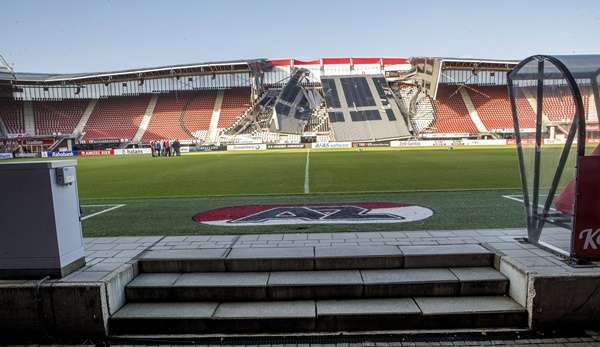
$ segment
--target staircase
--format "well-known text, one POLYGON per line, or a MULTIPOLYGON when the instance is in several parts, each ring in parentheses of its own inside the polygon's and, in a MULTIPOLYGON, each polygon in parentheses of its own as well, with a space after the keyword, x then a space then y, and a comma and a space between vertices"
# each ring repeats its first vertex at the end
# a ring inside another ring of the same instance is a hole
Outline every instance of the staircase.
POLYGON ((140 274, 126 286, 125 293, 127 303, 109 319, 109 326, 112 336, 155 337, 181 335, 279 333, 304 333, 352 331, 366 331, 509 328, 520 329, 527 327, 527 311, 507 296, 509 280, 493 268, 494 254, 479 245, 456 246, 380 246, 277 248, 249 248, 147 251, 138 261, 140 274))
POLYGON ((224 90, 219 90, 216 97, 210 122, 206 137, 205 136, 204 142, 209 143, 213 143, 217 141, 218 135, 218 125, 220 117, 221 109, 223 102, 224 94, 224 90))

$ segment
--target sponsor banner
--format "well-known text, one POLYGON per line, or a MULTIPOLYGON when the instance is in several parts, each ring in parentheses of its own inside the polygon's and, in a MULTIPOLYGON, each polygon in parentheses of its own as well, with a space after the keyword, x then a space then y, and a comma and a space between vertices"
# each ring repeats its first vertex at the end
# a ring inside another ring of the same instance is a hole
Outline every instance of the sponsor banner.
POLYGON ((446 137, 457 138, 466 138, 470 136, 470 134, 466 133, 429 133, 421 135, 426 138, 442 138, 446 137))
POLYGON ((60 151, 58 152, 47 152, 47 157, 71 157, 75 156, 75 153, 72 151, 60 151))
MULTIPOLYGON (((551 145, 557 145, 561 144, 562 145, 566 144, 566 139, 562 138, 563 139, 542 139, 542 144, 551 145)), ((521 143, 524 145, 535 145, 535 138, 529 138, 525 139, 521 139, 521 143)), ((506 140, 507 144, 512 145, 516 144, 516 139, 510 139, 506 140)), ((600 142, 598 139, 588 139, 587 138, 586 143, 596 143, 600 142)), ((577 142, 576 138, 573 142, 573 143, 577 143, 577 142)))
POLYGON ((384 142, 386 143, 356 143, 357 147, 389 147, 392 145, 388 142, 384 142))
POLYGON ((464 139, 463 141, 462 139, 462 144, 466 146, 479 146, 492 145, 506 145, 508 140, 504 139, 496 139, 482 140, 478 140, 464 139))
POLYGON ((106 150, 81 150, 77 153, 81 156, 107 156, 114 155, 114 151, 113 149, 110 149, 106 150))
POLYGON ((253 150, 266 150, 268 145, 264 144, 235 144, 233 145, 227 145, 227 151, 234 151, 253 150))
POLYGON ((419 141, 391 141, 391 147, 424 147, 453 146, 462 144, 462 140, 423 140, 419 141))
POLYGON ((94 140, 88 140, 87 143, 94 144, 103 144, 114 143, 118 143, 122 142, 121 139, 96 139, 94 140))
POLYGON ((190 151, 190 147, 186 146, 182 146, 184 147, 180 147, 180 153, 189 153, 190 151))
POLYGON ((260 137, 237 137, 234 139, 234 143, 237 144, 261 144, 262 142, 262 138, 260 137))
POLYGON ((390 144, 391 147, 416 147, 423 146, 421 143, 425 141, 400 141, 394 140, 396 141, 391 141, 390 144))
POLYGON ((192 147, 188 147, 190 152, 199 152, 218 151, 222 151, 226 150, 226 146, 216 145, 199 145, 192 147))
POLYGON ((301 149, 305 147, 304 144, 268 144, 267 147, 269 149, 301 149))
POLYGON ((466 139, 461 140, 430 140, 408 141, 391 141, 391 147, 437 147, 460 146, 475 146, 498 145, 506 145, 508 142, 504 139, 476 140, 466 139))
POLYGON ((151 154, 151 152, 152 152, 150 148, 129 148, 127 149, 116 149, 113 151, 114 155, 142 155, 151 154))
POLYGON ((18 158, 36 158, 41 157, 41 154, 39 153, 17 153, 13 155, 15 156, 13 157, 18 158))
POLYGON ((319 148, 327 149, 338 148, 352 148, 352 143, 350 142, 319 142, 315 143, 312 143, 312 148, 318 149, 319 148))
POLYGON ((577 179, 575 201, 575 215, 573 229, 573 234, 571 238, 571 255, 579 258, 596 259, 600 259, 600 186, 598 183, 600 180, 600 156, 591 155, 579 158, 577 173, 577 179))
MULTIPOLYGON (((566 139, 562 138, 564 139, 543 139, 543 144, 553 145, 554 144, 566 144, 566 139)), ((576 141, 575 142, 576 144, 576 141)))
POLYGON ((11 153, 2 153, 4 152, 0 153, 0 160, 4 160, 11 159, 13 158, 13 154, 11 153))
POLYGON ((416 205, 382 202, 360 203, 341 203, 298 205, 251 205, 221 208, 203 212, 194 216, 193 220, 202 224, 225 226, 249 226, 272 225, 319 224, 374 224, 414 222, 433 216, 433 211, 428 208, 416 205))

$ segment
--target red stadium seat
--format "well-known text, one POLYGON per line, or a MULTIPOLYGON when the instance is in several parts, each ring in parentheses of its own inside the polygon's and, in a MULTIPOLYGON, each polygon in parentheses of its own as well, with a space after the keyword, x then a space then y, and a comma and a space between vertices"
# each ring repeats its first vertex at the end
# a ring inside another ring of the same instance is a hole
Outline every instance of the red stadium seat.
POLYGON ((5 98, 0 98, 0 116, 3 120, 9 134, 21 134, 25 133, 23 103, 22 101, 5 98))
POLYGON ((440 85, 438 89, 436 100, 434 102, 436 114, 436 118, 431 128, 435 133, 460 133, 477 134, 478 130, 470 117, 461 95, 457 90, 457 86, 448 86, 440 85))
MULTIPOLYGON (((506 86, 484 86, 486 87, 477 86, 467 90, 474 106, 480 118, 485 126, 489 131, 514 129, 511 106, 508 96, 508 91, 506 86)), ((535 115, 527 100, 523 97, 517 99, 520 121, 520 128, 535 128, 535 115)))
POLYGON ((72 99, 66 99, 59 101, 36 101, 32 102, 34 115, 36 135, 68 134, 72 133, 79 122, 90 100, 72 99))
POLYGON ((222 104, 218 128, 229 128, 242 114, 251 105, 250 94, 250 88, 233 88, 235 89, 226 90, 224 94, 223 104, 222 104))
POLYGON ((189 133, 194 133, 199 131, 208 130, 216 98, 216 91, 195 91, 193 92, 184 92, 161 94, 158 99, 152 118, 142 140, 144 142, 161 139, 194 139, 189 133), (184 110, 183 121, 184 129, 181 125, 181 115, 184 110))
POLYGON ((145 95, 143 96, 123 96, 100 99, 96 105, 84 129, 84 140, 93 140, 108 139, 113 140, 120 139, 131 140, 137 131, 143 118, 151 96, 145 95))
MULTIPOLYGON (((217 91, 202 91, 195 93, 185 113, 184 122, 187 129, 193 133, 205 131, 209 129, 210 122, 211 120, 217 94, 217 91)), ((221 111, 221 117, 224 115, 221 111)))

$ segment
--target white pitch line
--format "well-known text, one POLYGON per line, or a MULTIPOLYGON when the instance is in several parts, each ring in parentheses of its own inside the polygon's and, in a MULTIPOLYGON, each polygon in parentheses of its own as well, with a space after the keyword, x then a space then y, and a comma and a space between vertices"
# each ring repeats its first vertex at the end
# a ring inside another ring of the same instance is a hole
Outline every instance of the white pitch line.
MULTIPOLYGON (((523 200, 522 195, 503 195, 502 197, 506 198, 510 200, 516 201, 520 203, 524 203, 524 198, 523 200)), ((549 211, 551 211, 556 212, 557 210, 555 208, 551 207, 550 206, 549 211)), ((538 208, 542 208, 542 209, 546 206, 543 204, 538 204, 538 208)), ((540 196, 544 196, 546 195, 542 195, 540 196)))
POLYGON ((83 217, 81 219, 82 221, 93 217, 122 207, 126 205, 124 204, 119 204, 115 205, 82 205, 82 207, 96 207, 109 206, 113 206, 113 207, 106 209, 100 211, 83 217))
POLYGON ((310 154, 310 150, 308 150, 307 153, 306 157, 305 170, 304 190, 305 195, 306 194, 310 193, 310 189, 309 170, 309 164, 310 154))
POLYGON ((89 205, 81 205, 81 207, 102 207, 111 206, 115 206, 118 204, 91 204, 89 205))
POLYGON ((521 198, 518 198, 512 195, 503 195, 502 197, 515 201, 520 202, 518 203, 522 203, 525 201, 521 198))

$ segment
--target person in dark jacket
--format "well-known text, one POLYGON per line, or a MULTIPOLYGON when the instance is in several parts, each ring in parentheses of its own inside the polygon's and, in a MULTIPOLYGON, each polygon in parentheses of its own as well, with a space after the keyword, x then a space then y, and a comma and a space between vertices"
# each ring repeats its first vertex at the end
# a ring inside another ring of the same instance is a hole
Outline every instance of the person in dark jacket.
POLYGON ((172 144, 173 149, 177 157, 181 155, 180 151, 181 145, 178 139, 176 139, 172 144))

